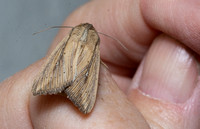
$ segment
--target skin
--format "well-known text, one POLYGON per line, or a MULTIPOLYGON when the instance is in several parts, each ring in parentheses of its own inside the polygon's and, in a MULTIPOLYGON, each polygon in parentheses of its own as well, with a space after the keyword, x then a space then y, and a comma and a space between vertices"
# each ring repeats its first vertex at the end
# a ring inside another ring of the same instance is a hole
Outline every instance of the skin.
POLYGON ((102 35, 100 44, 101 58, 109 68, 105 68, 105 66, 101 65, 99 86, 96 104, 92 112, 88 115, 84 115, 74 107, 70 101, 61 96, 33 96, 31 92, 31 88, 33 80, 40 70, 47 57, 67 33, 68 29, 62 29, 55 38, 47 54, 47 56, 33 64, 27 68, 19 72, 0 83, 0 128, 38 128, 36 129, 45 128, 107 128, 132 129, 136 128, 145 129, 149 128, 166 129, 196 129, 200 128, 199 119, 200 121, 200 101, 197 100, 200 96, 200 89, 198 69, 199 63, 198 61, 200 52, 200 25, 199 0, 193 0, 189 1, 185 0, 174 1, 148 0, 93 0, 76 10, 64 21, 63 25, 69 25, 74 26, 81 23, 87 22, 92 23, 97 30, 116 38, 122 42, 128 49, 128 51, 119 45, 116 41, 102 35))

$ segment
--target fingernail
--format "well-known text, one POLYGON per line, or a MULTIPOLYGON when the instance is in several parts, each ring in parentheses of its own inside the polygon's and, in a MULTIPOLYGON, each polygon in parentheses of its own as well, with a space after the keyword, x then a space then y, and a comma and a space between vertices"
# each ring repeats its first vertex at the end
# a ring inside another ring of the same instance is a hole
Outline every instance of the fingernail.
POLYGON ((176 103, 182 103, 186 101, 191 95, 196 85, 197 78, 198 76, 198 72, 197 63, 193 56, 189 53, 189 51, 177 42, 169 37, 165 36, 161 36, 156 40, 155 40, 148 53, 144 61, 143 71, 141 77, 139 84, 139 89, 145 93, 155 98, 156 98, 176 103))

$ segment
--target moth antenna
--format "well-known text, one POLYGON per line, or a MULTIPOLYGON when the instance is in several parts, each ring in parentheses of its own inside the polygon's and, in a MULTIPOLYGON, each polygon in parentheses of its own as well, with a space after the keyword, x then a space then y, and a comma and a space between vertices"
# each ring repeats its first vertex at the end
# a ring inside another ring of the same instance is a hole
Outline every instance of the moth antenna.
POLYGON ((101 32, 97 32, 100 34, 108 37, 116 41, 117 41, 117 43, 127 51, 128 51, 128 48, 124 46, 122 42, 116 38, 101 32))
POLYGON ((53 27, 49 27, 40 31, 34 33, 31 35, 36 35, 36 34, 46 31, 50 29, 57 28, 75 28, 71 26, 51 26, 53 27))
MULTIPOLYGON (((55 28, 75 28, 71 26, 51 26, 53 27, 49 27, 40 31, 34 33, 31 35, 35 35, 42 32, 55 28)), ((127 52, 128 50, 128 48, 124 46, 122 42, 116 38, 113 37, 104 33, 100 32, 97 32, 100 34, 108 37, 116 41, 117 41, 118 45, 119 43, 121 47, 123 47, 127 52)))

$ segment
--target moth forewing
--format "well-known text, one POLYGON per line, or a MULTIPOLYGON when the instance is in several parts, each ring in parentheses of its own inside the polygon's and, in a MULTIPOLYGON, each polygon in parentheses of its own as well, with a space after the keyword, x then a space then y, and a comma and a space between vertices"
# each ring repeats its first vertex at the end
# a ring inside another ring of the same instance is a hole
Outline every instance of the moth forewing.
MULTIPOLYGON (((64 86, 64 81, 62 86, 60 86, 56 84, 54 84, 58 78, 60 76, 56 76, 61 68, 62 68, 64 62, 62 62, 63 57, 62 55, 64 48, 65 47, 67 42, 69 38, 69 36, 66 36, 57 46, 55 49, 48 58, 41 71, 34 81, 32 88, 32 91, 33 95, 39 95, 52 94, 56 94, 62 91, 66 86, 65 84, 64 86)), ((62 78, 62 74, 60 73, 61 78, 62 78)))
POLYGON ((73 28, 68 36, 63 39, 52 53, 48 59, 42 71, 37 79, 35 79, 32 89, 33 95, 52 94, 56 94, 61 92, 65 93, 68 98, 73 102, 73 104, 77 106, 81 112, 85 113, 89 113, 92 109, 95 103, 98 85, 99 70, 100 66, 99 38, 98 34, 94 28, 91 24, 85 23, 86 24, 81 24, 73 28))
POLYGON ((100 60, 99 43, 99 37, 92 32, 90 35, 90 31, 88 35, 89 40, 83 44, 87 44, 83 47, 86 47, 81 51, 86 54, 83 55, 85 56, 78 56, 80 57, 76 60, 82 60, 78 63, 78 71, 82 72, 77 76, 71 87, 66 88, 65 92, 68 96, 69 99, 78 107, 81 112, 85 113, 85 114, 90 112, 92 109, 95 103, 98 85, 98 80, 100 64, 100 60), (79 66, 82 66, 82 69, 79 69, 80 68, 79 66))

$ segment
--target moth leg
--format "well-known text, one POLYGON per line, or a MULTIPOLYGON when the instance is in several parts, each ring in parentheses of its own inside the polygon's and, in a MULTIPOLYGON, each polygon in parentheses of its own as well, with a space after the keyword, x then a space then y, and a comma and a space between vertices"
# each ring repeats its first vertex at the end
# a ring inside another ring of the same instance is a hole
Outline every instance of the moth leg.
POLYGON ((100 63, 106 67, 108 69, 110 68, 101 60, 100 59, 100 63))

